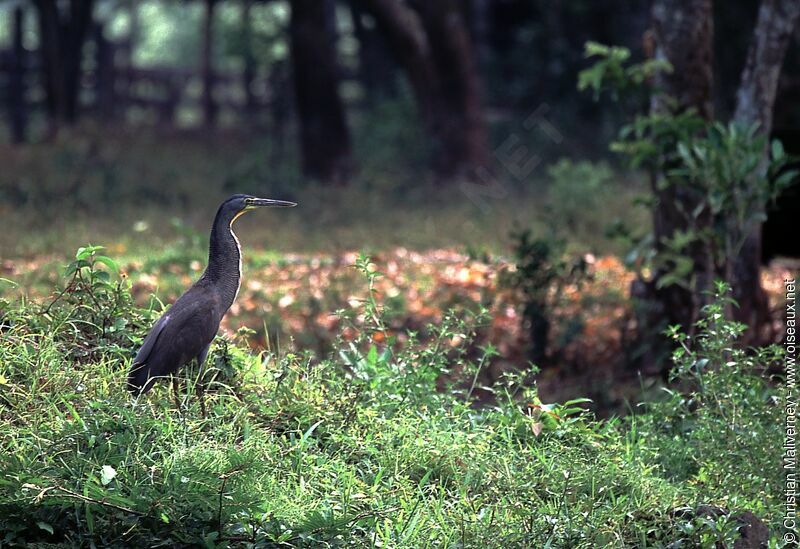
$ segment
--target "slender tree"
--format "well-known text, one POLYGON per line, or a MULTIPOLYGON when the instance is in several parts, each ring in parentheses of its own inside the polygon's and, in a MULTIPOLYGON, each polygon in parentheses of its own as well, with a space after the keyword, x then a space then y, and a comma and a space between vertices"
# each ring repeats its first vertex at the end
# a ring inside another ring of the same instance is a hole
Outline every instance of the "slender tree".
POLYGON ((257 112, 257 102, 253 87, 256 73, 256 59, 253 51, 252 12, 253 0, 242 0, 241 5, 241 23, 242 43, 243 72, 242 76, 245 93, 245 107, 248 114, 252 117, 257 112))
MULTIPOLYGON (((745 125, 758 124, 759 131, 768 136, 772 128, 774 103, 782 64, 793 32, 800 16, 800 0, 762 0, 736 99, 735 120, 745 125)), ((767 325, 768 315, 768 302, 760 280, 761 248, 761 228, 760 224, 747 239, 734 265, 733 282, 734 296, 740 306, 734 310, 736 319, 754 328, 749 334, 749 343, 759 343, 758 327, 767 325)))
POLYGON ((407 2, 403 0, 360 0, 361 4, 373 15, 384 33, 398 62, 404 70, 414 94, 420 117, 435 146, 435 167, 445 176, 450 177, 470 172, 487 164, 489 158, 484 117, 480 99, 480 81, 474 57, 471 39, 466 25, 461 3, 456 0, 438 0, 434 2, 407 2))
MULTIPOLYGON (((713 81, 712 58, 713 21, 711 0, 655 0, 652 10, 653 37, 655 42, 654 58, 670 62, 673 68, 671 72, 659 72, 654 83, 659 93, 654 94, 651 103, 651 112, 676 114, 692 108, 709 122, 713 117, 712 88, 713 81)), ((704 291, 710 288, 715 273, 712 260, 701 243, 695 242, 686 251, 693 264, 695 282, 693 290, 674 284, 655 290, 655 302, 659 304, 658 316, 667 320, 671 324, 680 324, 689 330, 695 319, 704 291)), ((672 185, 662 186, 657 184, 658 176, 652 176, 652 190, 659 205, 654 211, 654 236, 657 249, 664 250, 666 243, 680 231, 691 230, 685 213, 695 211, 701 199, 689 186, 672 185)), ((702 215, 696 222, 700 228, 710 221, 702 215)), ((655 280, 661 276, 656 272, 655 280)))
POLYGON ((201 65, 202 80, 203 84, 202 101, 204 117, 204 122, 207 127, 213 127, 216 123, 218 109, 214 96, 214 91, 215 77, 213 65, 214 23, 217 0, 205 0, 202 32, 201 65))
POLYGON ((368 24, 369 20, 369 15, 363 8, 358 1, 350 2, 350 13, 353 24, 353 33, 359 45, 358 52, 358 73, 359 79, 365 91, 366 100, 371 102, 396 95, 397 90, 396 81, 397 66, 392 59, 384 36, 376 26, 368 24))
POLYGON ((95 23, 93 29, 93 40, 95 47, 95 67, 94 71, 95 105, 98 113, 106 120, 114 116, 116 99, 115 94, 114 44, 107 39, 104 34, 103 24, 95 23))
POLYGON ((441 130, 444 144, 441 148, 442 165, 446 173, 457 173, 485 166, 488 162, 488 153, 485 123, 480 98, 480 82, 472 42, 465 20, 462 3, 456 0, 440 0, 435 2, 419 2, 415 4, 420 13, 431 44, 431 49, 438 71, 444 108, 441 118, 441 130))
POLYGON ((76 121, 79 110, 80 81, 82 76, 82 63, 83 49, 92 20, 93 0, 70 0, 64 5, 54 0, 34 0, 38 17, 41 54, 45 85, 46 106, 54 131, 61 124, 70 125, 76 121))
POLYGON ((9 116, 11 123, 11 134, 12 142, 16 144, 24 143, 26 138, 27 112, 25 85, 26 55, 23 43, 23 29, 24 13, 22 7, 17 6, 14 10, 11 22, 12 49, 11 54, 12 65, 9 72, 8 91, 8 102, 9 116))
POLYGON ((338 90, 340 78, 336 54, 336 34, 332 0, 291 0, 290 43, 295 100, 300 126, 300 140, 303 171, 307 176, 329 182, 343 183, 352 169, 352 158, 350 138, 343 105, 338 90))

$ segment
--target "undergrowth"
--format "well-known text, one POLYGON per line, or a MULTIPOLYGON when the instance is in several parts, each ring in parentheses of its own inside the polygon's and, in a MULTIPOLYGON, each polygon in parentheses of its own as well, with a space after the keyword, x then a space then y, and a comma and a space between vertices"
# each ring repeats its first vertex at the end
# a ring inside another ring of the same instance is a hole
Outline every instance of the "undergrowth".
POLYGON ((779 492, 780 403, 786 393, 764 373, 776 356, 772 350, 746 354, 733 346, 741 328, 723 319, 725 287, 705 313, 693 340, 676 331, 676 383, 665 399, 623 419, 597 421, 581 401, 544 405, 526 373, 510 374, 494 388, 497 406, 479 408, 474 395, 476 380, 497 351, 489 347, 476 357, 468 343, 484 320, 482 313, 445 316, 441 324, 426 328, 435 336, 421 344, 412 333, 401 346, 387 328, 373 288, 377 274, 366 257, 356 263, 368 283, 360 309, 341 313, 345 327, 331 356, 322 357, 287 348, 253 354, 238 338, 217 337, 204 372, 187 372, 177 401, 163 382, 144 398, 131 399, 124 389, 125 371, 159 305, 144 310, 134 307, 126 280, 117 278, 113 261, 94 248, 84 248, 67 271, 62 292, 50 303, 0 302, 0 427, 0 545, 20 547, 36 543, 71 546, 446 547, 729 547, 739 534, 733 513, 749 509, 769 524, 777 541, 780 511, 779 492), (207 376, 206 418, 192 389, 199 375, 207 376), (702 503, 720 510, 712 515, 694 512, 702 503))

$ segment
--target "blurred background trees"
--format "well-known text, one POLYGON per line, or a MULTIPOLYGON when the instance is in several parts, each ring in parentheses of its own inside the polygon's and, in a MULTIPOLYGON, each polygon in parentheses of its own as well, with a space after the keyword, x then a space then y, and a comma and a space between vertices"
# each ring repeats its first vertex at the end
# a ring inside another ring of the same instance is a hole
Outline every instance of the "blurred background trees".
MULTIPOLYGON (((63 0, 7 0, 1 4, 3 61, 3 96, 10 112, 25 112, 31 140, 43 138, 42 114, 53 125, 67 125, 112 109, 122 123, 232 128, 251 127, 267 118, 271 106, 286 111, 281 116, 298 125, 306 173, 326 180, 352 163, 347 121, 377 102, 407 95, 413 99, 420 123, 429 139, 432 165, 447 177, 491 164, 491 133, 547 104, 555 125, 563 130, 580 129, 575 145, 586 151, 602 152, 620 116, 575 90, 576 73, 585 66, 582 47, 587 40, 625 46, 641 57, 657 44, 664 59, 675 53, 659 33, 680 10, 687 10, 691 21, 705 21, 690 38, 704 41, 705 54, 696 49, 700 44, 675 45, 709 63, 704 84, 687 75, 688 87, 705 88, 704 113, 711 116, 713 104, 721 118, 731 116, 737 108, 737 88, 761 2, 748 0, 726 8, 710 3, 656 2, 651 13, 650 1, 527 2, 519 0, 446 0, 438 3, 403 0, 327 0, 320 2, 273 0, 63 0)), ((773 69, 771 76, 780 116, 777 131, 794 128, 798 116, 787 99, 796 88, 797 51, 789 47, 794 26, 791 2, 768 1, 764 3, 751 63, 789 58, 784 79, 773 69)))

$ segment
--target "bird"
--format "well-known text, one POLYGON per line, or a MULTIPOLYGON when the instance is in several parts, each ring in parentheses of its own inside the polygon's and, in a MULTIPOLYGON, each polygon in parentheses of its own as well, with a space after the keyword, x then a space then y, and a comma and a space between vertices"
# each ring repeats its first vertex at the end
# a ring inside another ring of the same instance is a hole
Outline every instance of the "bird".
POLYGON ((194 360, 201 366, 204 362, 222 319, 237 297, 242 273, 242 256, 240 243, 233 230, 233 223, 246 212, 263 207, 294 207, 297 203, 281 200, 266 199, 244 194, 234 194, 219 206, 210 233, 208 264, 200 278, 168 308, 156 322, 145 338, 134 359, 127 378, 127 390, 136 397, 150 391, 157 380, 175 373, 183 366, 194 360))

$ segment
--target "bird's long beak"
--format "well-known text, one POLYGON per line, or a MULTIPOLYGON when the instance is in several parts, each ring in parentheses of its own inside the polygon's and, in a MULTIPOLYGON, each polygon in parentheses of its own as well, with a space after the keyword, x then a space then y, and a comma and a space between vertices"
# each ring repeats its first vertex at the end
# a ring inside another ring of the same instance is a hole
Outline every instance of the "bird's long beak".
POLYGON ((270 199, 258 198, 253 198, 248 201, 248 206, 255 207, 277 207, 281 208, 294 207, 298 205, 293 202, 287 201, 270 199))

